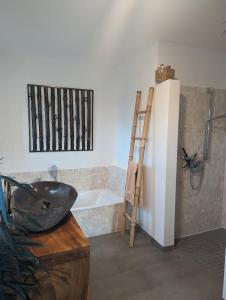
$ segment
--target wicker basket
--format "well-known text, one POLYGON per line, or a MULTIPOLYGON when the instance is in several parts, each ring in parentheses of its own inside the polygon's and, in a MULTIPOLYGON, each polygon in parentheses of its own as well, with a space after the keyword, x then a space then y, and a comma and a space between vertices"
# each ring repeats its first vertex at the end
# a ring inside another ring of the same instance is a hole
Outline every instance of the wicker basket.
POLYGON ((155 79, 156 83, 160 83, 166 80, 170 79, 174 79, 175 77, 175 69, 172 69, 171 66, 168 66, 160 65, 155 72, 155 79))

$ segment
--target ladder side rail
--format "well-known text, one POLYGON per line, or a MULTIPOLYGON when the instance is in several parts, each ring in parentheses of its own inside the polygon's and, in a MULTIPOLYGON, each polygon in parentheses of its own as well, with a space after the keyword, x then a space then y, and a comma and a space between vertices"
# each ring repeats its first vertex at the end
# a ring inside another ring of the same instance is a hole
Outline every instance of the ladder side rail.
POLYGON ((135 235, 135 230, 136 222, 137 210, 139 203, 141 185, 142 177, 142 173, 144 157, 146 140, 147 136, 150 119, 152 107, 154 92, 154 88, 150 88, 148 98, 146 111, 147 111, 145 115, 144 124, 142 134, 142 139, 140 145, 140 151, 139 156, 138 169, 136 183, 135 197, 134 206, 132 210, 132 216, 130 236, 129 247, 133 247, 134 243, 135 235))
MULTIPOLYGON (((137 91, 136 96, 135 107, 133 117, 132 125, 131 138, 130 144, 129 157, 128 166, 129 168, 129 162, 133 160, 134 156, 135 141, 132 137, 136 135, 137 125, 138 120, 138 116, 137 112, 138 112, 140 108, 141 98, 142 94, 141 91, 137 91)), ((126 227, 127 219, 126 215, 128 207, 128 202, 127 202, 124 197, 124 203, 122 221, 121 230, 121 234, 124 235, 126 227)), ((130 222, 132 221, 130 220, 129 220, 130 222)), ((128 168, 127 170, 128 173, 128 168)))
POLYGON ((140 149, 138 167, 137 178, 136 183, 136 187, 139 187, 140 189, 141 183, 142 171, 144 158, 145 148, 146 143, 150 119, 152 107, 154 93, 154 89, 152 86, 149 90, 146 112, 145 116, 143 129, 142 133, 142 137, 140 145, 140 149))
POLYGON ((136 97, 135 108, 133 116, 132 129, 131 134, 131 138, 129 154, 129 161, 133 160, 134 154, 135 142, 136 142, 133 138, 136 134, 137 124, 138 120, 138 116, 137 112, 138 112, 140 107, 141 99, 142 94, 141 91, 137 91, 136 97))

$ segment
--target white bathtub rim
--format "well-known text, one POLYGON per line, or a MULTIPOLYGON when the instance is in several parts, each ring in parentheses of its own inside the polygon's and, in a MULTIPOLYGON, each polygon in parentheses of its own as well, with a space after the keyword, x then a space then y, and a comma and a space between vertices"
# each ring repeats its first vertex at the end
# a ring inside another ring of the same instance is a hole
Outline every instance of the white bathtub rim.
MULTIPOLYGON (((75 212, 84 210, 95 209, 104 207, 108 206, 112 206, 120 204, 123 204, 123 197, 120 195, 111 190, 106 188, 107 189, 99 189, 87 190, 79 191, 79 193, 85 193, 89 192, 92 193, 92 191, 99 192, 101 192, 100 193, 104 191, 104 192, 109 191, 114 194, 118 196, 118 201, 116 201, 112 203, 112 201, 109 201, 109 203, 99 204, 98 205, 98 201, 93 205, 84 206, 78 207, 74 207, 76 204, 76 200, 75 202, 71 209, 71 212, 75 212)), ((81 199, 80 201, 82 201, 81 199)))

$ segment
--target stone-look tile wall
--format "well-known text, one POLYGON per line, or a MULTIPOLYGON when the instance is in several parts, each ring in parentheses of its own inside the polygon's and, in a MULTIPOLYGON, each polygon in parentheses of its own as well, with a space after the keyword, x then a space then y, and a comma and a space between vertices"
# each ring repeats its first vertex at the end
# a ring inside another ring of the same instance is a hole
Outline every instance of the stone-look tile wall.
POLYGON ((109 233, 114 232, 120 231, 122 222, 123 204, 119 204, 111 205, 82 210, 76 211, 71 211, 87 237, 95 236, 109 233))
POLYGON ((226 229, 226 160, 225 163, 225 168, 224 181, 224 185, 223 200, 222 215, 222 227, 226 229))
MULTIPOLYGON (((85 168, 79 169, 75 169, 59 170, 57 180, 68 184, 73 186, 77 191, 86 190, 97 189, 101 189, 108 188, 120 195, 124 193, 126 173, 126 170, 120 168, 115 166, 106 166, 108 167, 85 168)), ((53 180, 50 176, 48 171, 42 171, 38 172, 33 172, 11 173, 6 175, 14 177, 17 181, 22 182, 31 183, 35 181, 53 180)))
POLYGON ((126 179, 127 171, 124 169, 120 168, 116 166, 109 166, 111 167, 107 167, 108 175, 108 179, 107 186, 113 191, 122 196, 124 195, 126 179))
MULTIPOLYGON (((176 208, 176 225, 175 223, 176 236, 184 236, 221 227, 224 181, 225 160, 226 148, 226 120, 222 119, 214 122, 213 126, 211 146, 211 155, 210 160, 206 164, 204 177, 202 186, 199 193, 191 189, 189 177, 189 172, 182 169, 183 162, 180 160, 181 148, 184 147, 190 155, 196 152, 201 156, 203 152, 204 131, 205 123, 208 118, 208 97, 206 88, 188 87, 181 86, 181 93, 179 130, 178 153, 177 191, 176 208)), ((214 102, 213 115, 221 114, 226 111, 226 90, 214 90, 215 97, 214 102)))

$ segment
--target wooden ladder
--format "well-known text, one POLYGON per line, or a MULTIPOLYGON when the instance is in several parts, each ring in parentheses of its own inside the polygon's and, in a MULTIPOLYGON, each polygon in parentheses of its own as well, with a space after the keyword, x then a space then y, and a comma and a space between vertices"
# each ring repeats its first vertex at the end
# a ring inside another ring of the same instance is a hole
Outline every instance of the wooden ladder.
POLYGON ((141 188, 142 176, 143 164, 144 158, 145 146, 147 138, 148 130, 150 119, 152 107, 154 91, 154 89, 152 86, 149 90, 148 98, 145 110, 140 110, 141 97, 142 95, 141 91, 137 91, 136 97, 135 110, 134 110, 132 127, 131 138, 129 156, 129 160, 128 164, 134 159, 134 155, 135 145, 136 141, 140 141, 139 150, 138 170, 137 171, 135 192, 134 203, 132 207, 132 211, 131 216, 128 211, 129 207, 128 202, 124 197, 124 204, 122 225, 121 232, 123 236, 126 228, 127 219, 130 223, 130 228, 129 247, 133 247, 134 243, 137 211, 139 204, 140 192, 141 188), (139 114, 140 115, 144 114, 144 120, 142 133, 142 137, 136 137, 136 134, 139 114))

